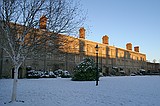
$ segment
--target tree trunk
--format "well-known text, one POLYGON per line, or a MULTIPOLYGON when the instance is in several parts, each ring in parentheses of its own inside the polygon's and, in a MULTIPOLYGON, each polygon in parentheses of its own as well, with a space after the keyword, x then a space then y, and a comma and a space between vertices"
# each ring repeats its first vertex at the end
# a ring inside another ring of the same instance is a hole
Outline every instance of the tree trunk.
POLYGON ((18 77, 18 73, 19 65, 16 65, 14 71, 14 75, 13 86, 12 93, 11 102, 15 102, 16 101, 17 89, 18 77))

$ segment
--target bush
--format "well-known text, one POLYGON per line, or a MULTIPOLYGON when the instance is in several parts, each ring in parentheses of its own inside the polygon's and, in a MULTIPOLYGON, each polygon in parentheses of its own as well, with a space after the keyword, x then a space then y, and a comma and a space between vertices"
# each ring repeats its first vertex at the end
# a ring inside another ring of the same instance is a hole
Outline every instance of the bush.
POLYGON ((86 58, 76 67, 76 69, 74 71, 72 79, 74 81, 92 81, 96 80, 96 66, 94 61, 92 60, 94 59, 86 58))

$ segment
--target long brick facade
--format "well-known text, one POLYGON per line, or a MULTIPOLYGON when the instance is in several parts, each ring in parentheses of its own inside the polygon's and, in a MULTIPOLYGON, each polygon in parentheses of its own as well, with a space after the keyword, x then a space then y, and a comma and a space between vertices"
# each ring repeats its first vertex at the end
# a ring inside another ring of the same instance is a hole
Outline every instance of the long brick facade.
MULTIPOLYGON (((64 35, 59 35, 60 40, 61 39, 67 39, 67 43, 62 41, 59 43, 63 44, 60 49, 59 51, 53 52, 49 52, 38 54, 32 53, 30 54, 22 65, 22 70, 21 68, 20 75, 21 77, 25 77, 26 69, 27 66, 31 66, 34 70, 43 70, 54 71, 58 69, 68 70, 72 73, 76 65, 80 63, 84 58, 91 58, 95 60, 96 58, 96 50, 95 48, 98 43, 99 48, 98 49, 98 64, 101 69, 102 69, 102 73, 107 74, 105 75, 112 73, 112 71, 116 69, 117 72, 123 72, 127 75, 130 75, 130 73, 137 72, 141 69, 143 69, 147 70, 146 54, 140 53, 139 46, 135 46, 133 50, 132 47, 132 43, 127 43, 126 45, 126 49, 113 46, 109 45, 109 36, 106 35, 102 37, 102 43, 100 43, 88 40, 85 39, 85 28, 81 27, 79 31, 79 36, 78 38, 64 35)), ((0 58, 1 56, 0 63, 0 73, 2 77, 11 77, 12 75, 12 65, 10 60, 8 56, 7 56, 1 48, 0 53, 0 58)), ((43 22, 43 27, 39 27, 43 30, 45 30, 46 26, 43 22)))

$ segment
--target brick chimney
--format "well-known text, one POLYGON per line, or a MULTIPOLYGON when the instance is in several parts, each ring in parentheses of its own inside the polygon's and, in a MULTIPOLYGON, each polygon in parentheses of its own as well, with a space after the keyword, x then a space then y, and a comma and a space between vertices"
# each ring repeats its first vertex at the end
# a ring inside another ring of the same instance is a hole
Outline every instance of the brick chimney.
POLYGON ((106 35, 102 37, 102 43, 105 44, 109 44, 109 37, 106 35))
POLYGON ((139 46, 135 46, 134 49, 135 52, 139 52, 139 46))
POLYGON ((43 15, 40 19, 39 23, 40 29, 46 29, 47 19, 47 17, 43 15))
POLYGON ((79 30, 79 38, 81 38, 85 39, 85 31, 84 27, 81 27, 79 30))
POLYGON ((126 46, 127 51, 128 50, 132 50, 132 43, 127 43, 126 46))

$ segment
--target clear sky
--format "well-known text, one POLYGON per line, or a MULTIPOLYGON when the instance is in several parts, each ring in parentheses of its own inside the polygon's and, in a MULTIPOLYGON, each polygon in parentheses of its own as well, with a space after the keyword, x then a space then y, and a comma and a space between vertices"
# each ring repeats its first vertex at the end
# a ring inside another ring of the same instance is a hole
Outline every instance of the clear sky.
POLYGON ((84 26, 86 29, 86 35, 87 35, 86 39, 98 42, 102 42, 102 36, 107 35, 109 36, 109 44, 118 47, 122 48, 126 48, 126 43, 132 43, 132 50, 134 50, 134 46, 139 46, 140 48, 140 52, 146 54, 147 58, 149 61, 153 62, 153 58, 157 60, 157 62, 160 62, 160 0, 81 0, 82 7, 87 13, 87 18, 85 22, 84 26))

